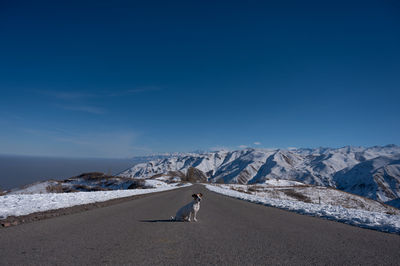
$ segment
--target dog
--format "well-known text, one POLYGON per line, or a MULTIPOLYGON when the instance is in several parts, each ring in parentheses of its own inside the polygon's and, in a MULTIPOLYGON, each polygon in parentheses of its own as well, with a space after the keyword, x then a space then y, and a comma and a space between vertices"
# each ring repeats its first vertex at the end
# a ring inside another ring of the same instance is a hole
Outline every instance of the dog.
POLYGON ((195 199, 193 201, 179 209, 176 214, 175 217, 171 217, 171 220, 178 221, 191 221, 191 216, 193 216, 193 219, 196 223, 197 221, 196 215, 200 208, 200 202, 202 199, 202 193, 196 193, 198 194, 194 194, 191 196, 195 199))

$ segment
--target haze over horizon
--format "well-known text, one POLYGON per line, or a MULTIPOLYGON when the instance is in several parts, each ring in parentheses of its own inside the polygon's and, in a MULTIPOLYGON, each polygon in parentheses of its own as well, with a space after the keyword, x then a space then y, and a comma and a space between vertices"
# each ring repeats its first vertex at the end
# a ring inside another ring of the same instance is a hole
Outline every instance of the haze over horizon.
POLYGON ((262 148, 370 146, 393 144, 400 145, 400 31, 400 4, 396 1, 253 1, 245 2, 145 1, 82 2, 27 1, 3 3, 0 12, 1 51, 0 58, 0 154, 79 158, 123 158, 168 152, 184 152, 222 148, 237 149, 248 147, 262 148))

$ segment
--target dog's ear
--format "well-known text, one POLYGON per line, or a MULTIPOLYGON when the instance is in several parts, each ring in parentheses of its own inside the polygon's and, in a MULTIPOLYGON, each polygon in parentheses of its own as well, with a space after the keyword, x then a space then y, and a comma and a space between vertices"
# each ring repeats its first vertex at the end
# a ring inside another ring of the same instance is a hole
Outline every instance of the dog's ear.
POLYGON ((204 195, 201 193, 197 194, 201 197, 204 195))
POLYGON ((195 194, 193 194, 192 197, 195 198, 198 196, 195 194))

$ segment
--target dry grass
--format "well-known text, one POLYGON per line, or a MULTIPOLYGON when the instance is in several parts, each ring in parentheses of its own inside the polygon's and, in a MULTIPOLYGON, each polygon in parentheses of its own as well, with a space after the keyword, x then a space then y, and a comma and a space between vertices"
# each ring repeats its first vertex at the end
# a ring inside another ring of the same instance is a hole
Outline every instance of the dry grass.
POLYGON ((225 184, 225 182, 223 178, 218 178, 220 179, 216 180, 216 183, 219 184, 225 184))
POLYGON ((231 189, 239 192, 248 194, 252 194, 252 193, 242 188, 238 188, 232 187, 231 189))
POLYGON ((263 192, 265 191, 265 187, 254 185, 248 187, 248 191, 253 192, 263 192))
POLYGON ((161 173, 162 174, 157 174, 150 177, 149 179, 154 179, 165 176, 165 174, 161 173))
POLYGON ((182 180, 187 181, 192 183, 205 182, 207 181, 207 178, 205 174, 200 170, 196 168, 192 167, 191 167, 187 170, 186 179, 182 179, 182 180))
POLYGON ((310 198, 292 189, 285 189, 281 191, 286 194, 286 195, 296 199, 307 203, 311 203, 312 202, 310 198))
POLYGON ((96 191, 108 191, 109 189, 98 186, 94 186, 94 187, 78 184, 80 185, 77 185, 73 188, 79 191, 89 192, 96 191))
POLYGON ((92 181, 96 181, 106 179, 113 178, 113 176, 104 174, 105 173, 97 172, 90 172, 88 173, 84 173, 75 177, 73 177, 73 179, 77 178, 81 178, 85 180, 92 181))
POLYGON ((133 183, 127 188, 130 189, 137 189, 146 188, 145 181, 146 180, 140 179, 135 179, 131 182, 133 183))
POLYGON ((55 185, 50 185, 46 187, 46 191, 49 193, 61 193, 65 192, 62 185, 60 184, 53 184, 55 185))

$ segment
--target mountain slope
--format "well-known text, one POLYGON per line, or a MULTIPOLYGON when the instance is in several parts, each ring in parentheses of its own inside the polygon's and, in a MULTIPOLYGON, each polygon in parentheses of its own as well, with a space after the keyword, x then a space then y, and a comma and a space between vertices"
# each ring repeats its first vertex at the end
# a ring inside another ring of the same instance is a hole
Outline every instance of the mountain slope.
POLYGON ((367 148, 347 146, 342 148, 293 149, 289 150, 279 149, 248 149, 233 151, 221 151, 198 154, 194 153, 190 154, 174 155, 161 159, 139 164, 119 174, 120 177, 144 179, 163 176, 171 178, 176 177, 182 178, 187 175, 189 169, 194 168, 198 170, 191 178, 197 181, 205 181, 216 183, 247 184, 264 183, 272 179, 280 179, 297 181, 308 184, 333 187, 383 202, 393 200, 400 197, 400 147, 395 145, 377 146, 367 148))
POLYGON ((383 202, 389 201, 400 197, 400 192, 399 188, 400 180, 400 157, 391 158, 382 156, 360 163, 349 169, 343 170, 335 174, 334 178, 337 188, 351 193, 360 195, 383 202))

